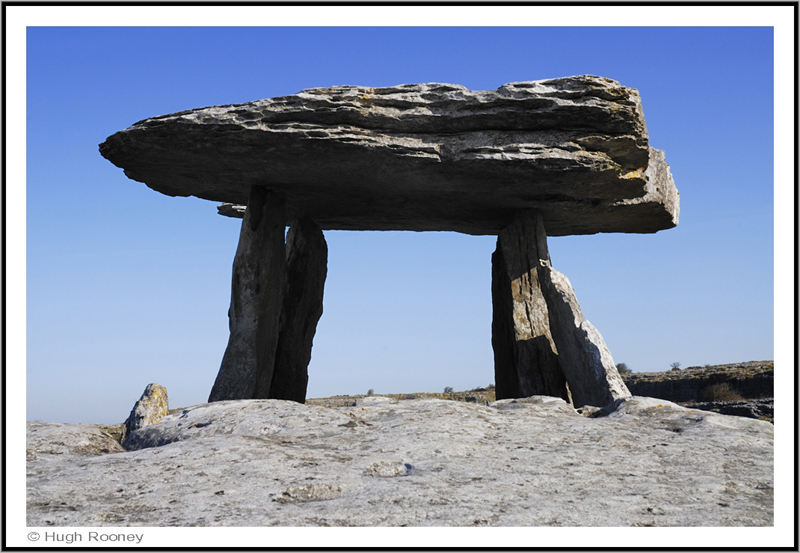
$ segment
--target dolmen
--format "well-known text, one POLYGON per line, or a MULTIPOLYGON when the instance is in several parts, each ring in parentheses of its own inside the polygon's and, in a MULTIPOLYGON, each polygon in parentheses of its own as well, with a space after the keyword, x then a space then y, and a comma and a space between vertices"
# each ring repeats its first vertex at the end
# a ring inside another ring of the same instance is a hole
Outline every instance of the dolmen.
POLYGON ((493 91, 472 91, 460 85, 429 83, 381 87, 345 86, 306 89, 298 94, 246 103, 202 108, 146 119, 107 138, 99 152, 132 179, 168 196, 192 196, 220 203, 219 213, 243 219, 233 267, 229 341, 208 401, 259 398, 305 401, 313 337, 321 314, 328 253, 323 230, 388 230, 447 231, 499 237, 492 259, 493 341, 497 399, 545 395, 563 398, 575 406, 603 406, 630 395, 599 332, 584 318, 568 279, 551 266, 546 237, 607 232, 652 233, 678 225, 679 197, 663 152, 650 147, 639 92, 607 78, 584 75, 547 80, 509 83, 493 91))

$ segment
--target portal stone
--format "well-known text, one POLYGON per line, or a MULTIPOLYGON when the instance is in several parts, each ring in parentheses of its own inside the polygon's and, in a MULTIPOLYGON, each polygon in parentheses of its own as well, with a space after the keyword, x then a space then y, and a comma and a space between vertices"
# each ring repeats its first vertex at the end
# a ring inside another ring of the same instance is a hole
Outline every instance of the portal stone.
POLYGON ((566 276, 551 267, 540 269, 542 290, 548 304, 552 334, 559 353, 559 362, 569 385, 573 403, 577 407, 588 405, 602 407, 620 398, 632 396, 618 372, 612 357, 600 333, 583 315, 572 287, 566 276))
POLYGON ((562 397, 577 406, 589 405, 604 406, 621 397, 630 397, 601 335, 583 316, 571 285, 565 276, 551 267, 542 215, 532 212, 522 213, 499 234, 497 249, 492 257, 493 269, 492 293, 494 306, 493 331, 493 345, 495 352, 496 391, 498 399, 536 395, 546 395, 562 397))
POLYGON ((492 258, 493 270, 492 294, 493 298, 493 346, 495 353, 496 393, 498 399, 525 397, 536 395, 556 396, 568 400, 568 394, 565 377, 559 363, 557 348, 551 333, 548 307, 540 282, 540 263, 549 261, 545 235, 536 228, 537 216, 529 215, 517 218, 499 234, 496 250, 492 258))
POLYGON ((322 230, 311 219, 299 219, 291 224, 287 237, 287 272, 281 317, 281 328, 276 357, 275 368, 269 398, 290 400, 305 403, 308 378, 308 366, 316 327, 323 311, 323 295, 327 269, 327 247, 322 230))
POLYGON ((232 290, 229 318, 230 337, 217 377, 209 397, 209 402, 232 399, 268 398, 274 371, 275 356, 278 344, 286 269, 284 203, 281 196, 262 187, 253 186, 241 229, 239 241, 233 265, 232 290))

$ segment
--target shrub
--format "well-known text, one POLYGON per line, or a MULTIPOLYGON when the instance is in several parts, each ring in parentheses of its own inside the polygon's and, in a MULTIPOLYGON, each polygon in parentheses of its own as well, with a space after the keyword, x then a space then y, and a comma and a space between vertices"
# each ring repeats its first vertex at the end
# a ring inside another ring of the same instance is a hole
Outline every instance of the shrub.
POLYGON ((367 393, 368 396, 372 396, 374 393, 374 389, 369 389, 367 393))
POLYGON ((446 394, 450 394, 454 392, 453 387, 449 387, 449 386, 444 388, 444 393, 446 394))
POLYGON ((618 369, 619 374, 628 374, 632 372, 625 363, 619 363, 616 365, 617 371, 618 369))
POLYGON ((679 362, 673 362, 670 366, 672 371, 679 370, 680 370, 681 363, 679 362))
POLYGON ((702 392, 701 397, 702 400, 711 402, 716 401, 728 402, 733 401, 742 401, 744 398, 727 382, 722 382, 708 387, 702 392))

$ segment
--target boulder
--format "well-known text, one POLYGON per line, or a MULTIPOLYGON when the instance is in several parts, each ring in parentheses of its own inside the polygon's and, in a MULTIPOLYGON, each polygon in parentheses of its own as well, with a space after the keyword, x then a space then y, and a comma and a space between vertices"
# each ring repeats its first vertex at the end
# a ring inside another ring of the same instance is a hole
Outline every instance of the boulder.
MULTIPOLYGON (((347 86, 308 89, 297 94, 247 103, 194 109, 144 120, 106 139, 99 152, 132 178, 164 194, 246 205, 253 186, 263 186, 285 195, 287 220, 310 217, 323 229, 368 230, 442 230, 494 235, 508 225, 518 211, 532 209, 542 213, 550 236, 604 232, 655 232, 678 224, 678 195, 662 152, 650 148, 639 93, 608 78, 585 75, 539 81, 509 83, 491 91, 472 91, 460 85, 429 83, 381 87, 347 86)), ((235 216, 239 210, 224 208, 224 212, 235 216)))
POLYGON ((152 383, 147 385, 140 399, 136 402, 128 418, 123 425, 120 441, 121 445, 127 449, 131 448, 133 445, 132 441, 134 433, 138 430, 150 425, 158 422, 169 413, 167 389, 157 383, 152 383))
POLYGON ((773 441, 774 427, 768 422, 684 408, 663 400, 637 397, 620 399, 595 418, 581 415, 562 399, 542 396, 498 401, 490 405, 430 399, 395 400, 376 396, 361 398, 355 406, 329 408, 278 400, 224 401, 186 408, 135 432, 134 451, 69 460, 60 455, 41 455, 35 443, 28 444, 36 458, 28 462, 28 526, 408 526, 484 526, 507 527, 556 526, 771 526, 775 523, 773 441))

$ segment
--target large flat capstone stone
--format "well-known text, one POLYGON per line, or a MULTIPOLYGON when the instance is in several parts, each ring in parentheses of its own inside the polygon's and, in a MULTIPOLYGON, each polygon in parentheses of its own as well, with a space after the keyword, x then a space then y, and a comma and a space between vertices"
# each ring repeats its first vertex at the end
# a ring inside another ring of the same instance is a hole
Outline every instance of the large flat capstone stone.
POLYGON ((678 194, 662 152, 650 147, 638 91, 606 78, 585 75, 540 81, 509 83, 493 91, 472 91, 458 85, 430 83, 377 88, 354 86, 307 89, 298 94, 241 104, 201 108, 147 119, 111 136, 99 147, 102 155, 124 170, 127 176, 169 196, 194 196, 217 202, 246 205, 252 186, 261 186, 286 196, 286 220, 308 217, 325 230, 443 230, 477 234, 498 234, 521 209, 540 212, 549 236, 606 232, 652 233, 678 224, 678 194))

